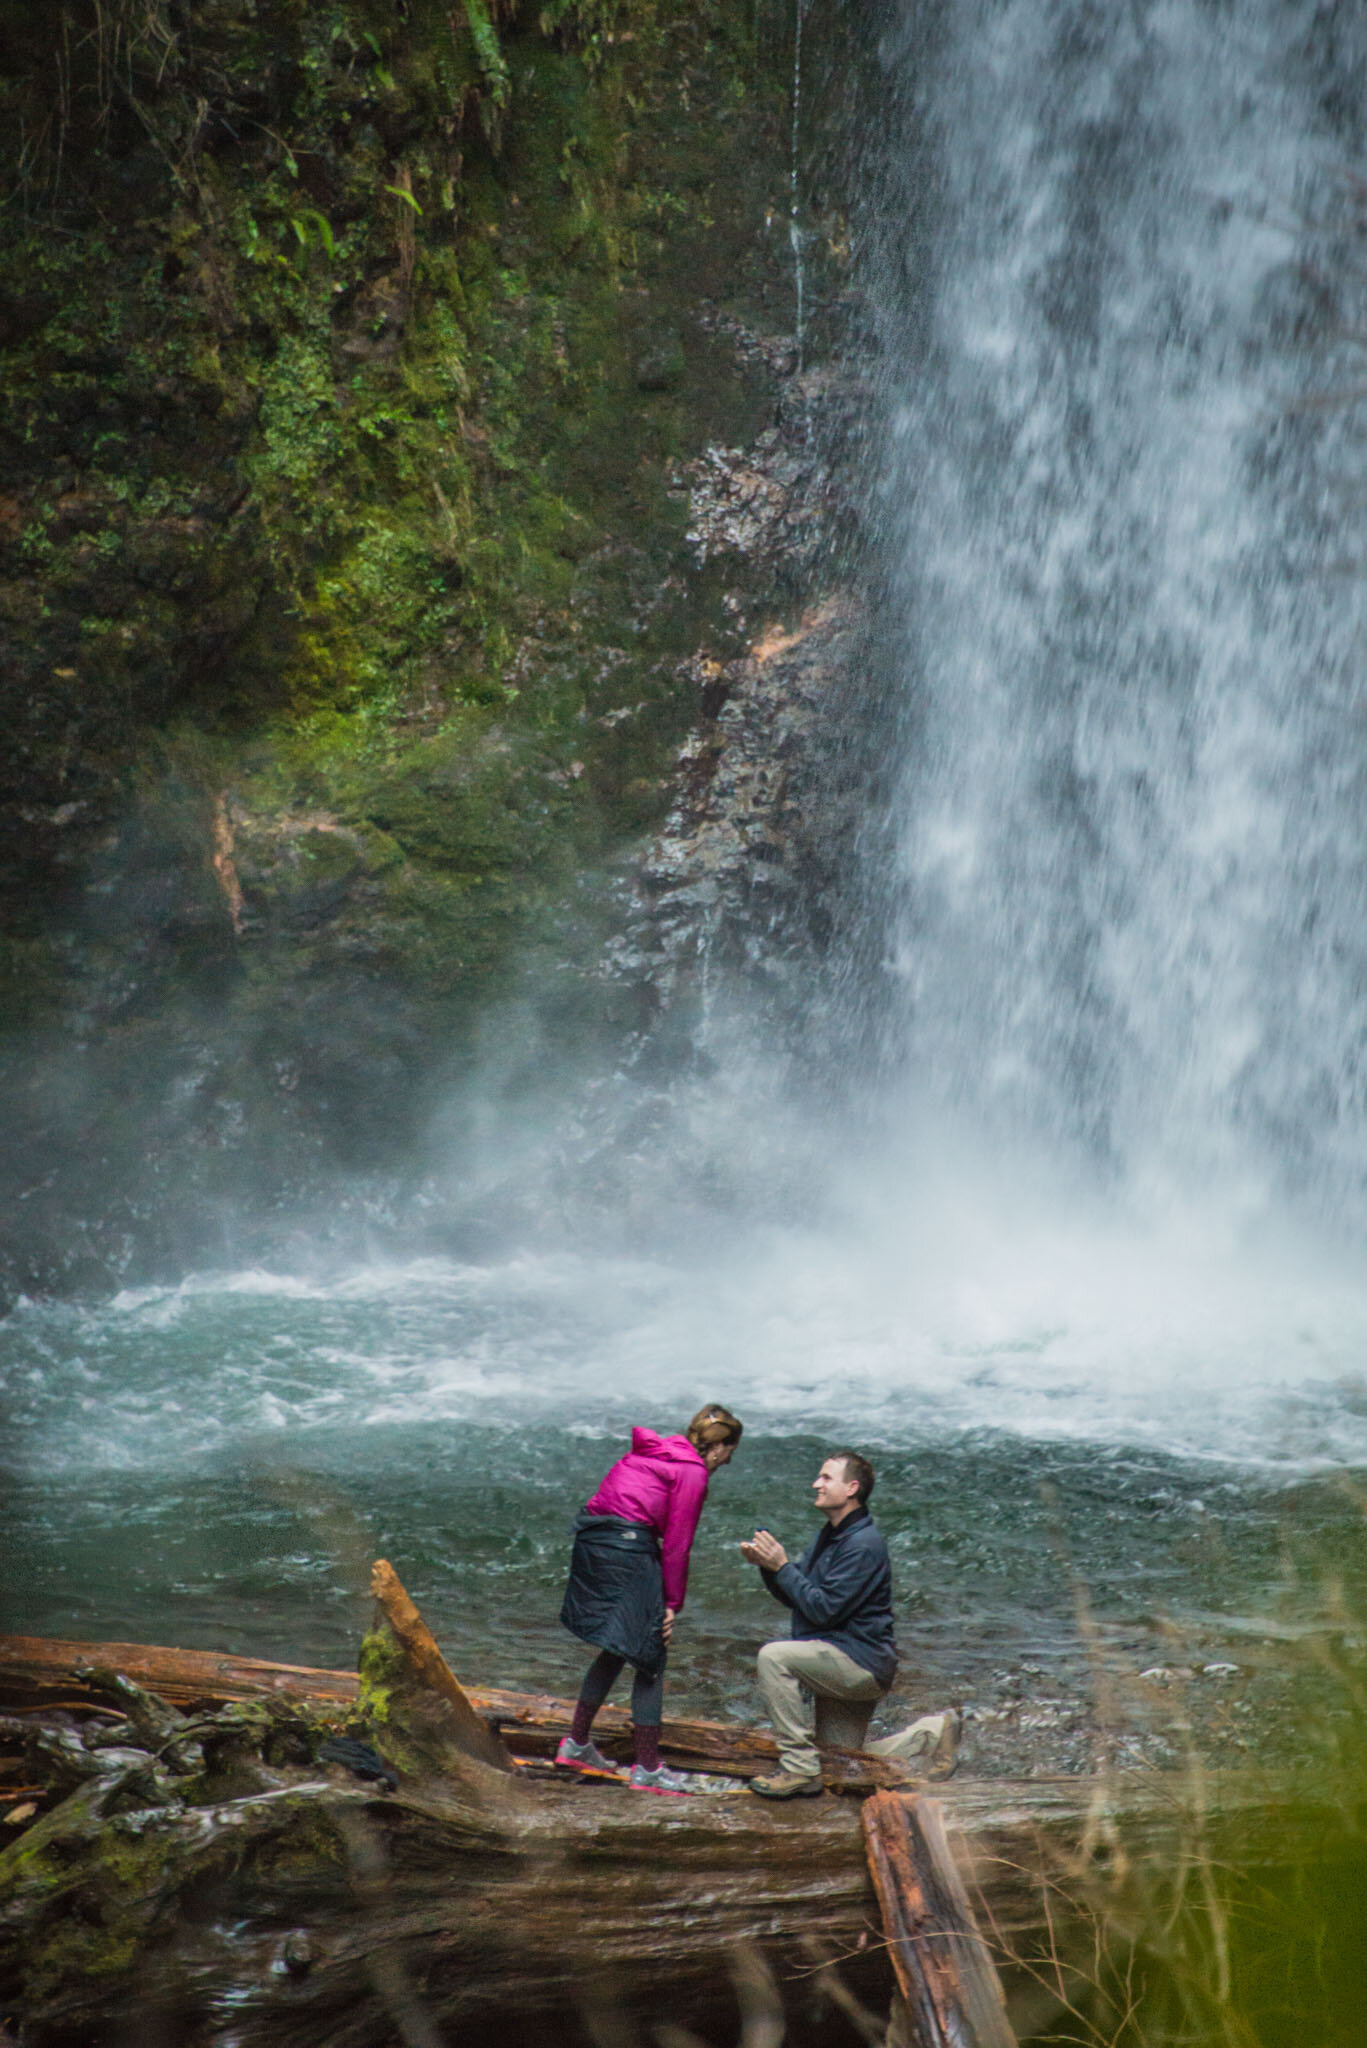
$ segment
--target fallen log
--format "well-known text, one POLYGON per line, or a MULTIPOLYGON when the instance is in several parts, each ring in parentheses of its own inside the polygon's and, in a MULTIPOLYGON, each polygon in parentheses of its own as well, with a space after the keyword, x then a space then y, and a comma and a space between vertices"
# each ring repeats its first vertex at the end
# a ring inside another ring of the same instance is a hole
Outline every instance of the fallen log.
POLYGON ((903 2005, 904 2031, 909 2048, 1017 2048, 996 1967, 976 1922, 946 1836, 943 1808, 934 1800, 879 1791, 864 1803, 861 1815, 870 1869, 903 2005))
MULTIPOLYGON (((239 2048, 381 2048, 397 2039, 498 2039, 501 2048, 592 2038, 642 2048, 668 2023, 726 2043, 738 2033, 736 1953, 757 1953, 780 1989, 790 2048, 848 2040, 848 2012, 886 2013, 895 1985, 854 1800, 828 1798, 775 1807, 738 1789, 686 1799, 655 1798, 618 1784, 567 1782, 547 1764, 518 1774, 520 1795, 492 1771, 380 1793, 336 1767, 280 1762, 279 1737, 300 1722, 301 1691, 274 1687, 196 1716, 159 1756, 126 1754, 127 1731, 90 1721, 99 1769, 0 1851, 0 2016, 22 2012, 28 2048, 104 2048, 144 2033, 189 2041, 204 2039, 205 2015, 228 2015, 239 2048)), ((1291 1810, 1251 1783, 1147 1777, 949 1784, 942 1794, 949 1844, 1000 1954, 1026 1956, 1059 1915, 1057 1875, 1105 1897, 1116 1855, 1089 1858, 1084 1843, 1123 1843, 1126 1869, 1179 1867, 1192 1848, 1263 1864, 1292 1863, 1313 1826, 1319 1855, 1348 1827, 1342 1800, 1291 1810)), ((1022 1972, 1007 1966, 1007 1997, 1017 1996, 1022 1972)), ((70 1685, 70 1659, 55 1674, 70 1685)))
POLYGON ((96 1700, 85 1674, 101 1667, 115 1669, 170 1704, 183 1708, 214 1706, 230 1701, 280 1694, 345 1705, 355 1700, 359 1686, 355 1673, 278 1663, 224 1653, 191 1651, 128 1642, 90 1642, 0 1635, 0 1707, 15 1710, 79 1708, 96 1700))
MULTIPOLYGON (((781 1988, 790 2048, 843 2038, 831 2009, 814 2010, 813 1952, 834 1958, 841 1984, 867 2009, 886 2013, 895 1987, 853 1800, 830 1798, 777 1808, 746 1793, 666 1800, 612 1786, 537 1782, 527 1798, 485 1807, 432 1794, 383 1796, 328 1773, 298 1769, 238 1799, 146 1805, 147 1794, 121 1777, 79 1787, 0 1856, 0 2011, 23 2011, 29 2048, 114 2044, 150 2014, 164 2038, 199 2039, 187 2026, 194 2014, 229 2012, 239 2048, 378 2048, 398 2037, 500 2042, 502 2048, 582 2038, 591 2016, 596 2039, 641 2044, 664 2019, 730 2041, 739 2029, 725 1959, 739 1949, 758 1949, 781 1988)), ((992 1904, 992 1938, 1019 1955, 1042 1938, 1050 1915, 1045 1883, 1076 1855, 1098 1788, 1085 1781, 950 1786, 944 1800, 958 1850, 992 1904)), ((1157 1829, 1153 1785, 1113 1787, 1109 1810, 1123 1837, 1169 1864, 1183 1842, 1177 1813, 1157 1829)))
MULTIPOLYGON (((360 1682, 353 1673, 215 1653, 119 1642, 95 1643, 0 1635, 0 1709, 34 1709, 59 1702, 69 1707, 86 1697, 93 1704, 103 1697, 84 1674, 111 1667, 168 1703, 189 1710, 256 1698, 293 1697, 344 1711, 357 1703, 360 1682)), ((661 1752, 674 1767, 747 1778, 775 1769, 778 1748, 766 1730, 743 1724, 671 1716, 661 1727, 661 1752)), ((574 1700, 471 1686, 463 1694, 484 1725, 517 1752, 535 1757, 551 1755, 573 1720, 574 1700)), ((830 1789, 855 1792, 919 1782, 903 1764, 831 1748, 823 1753, 823 1771, 830 1789)), ((609 1755, 630 1755, 630 1718, 625 1708, 602 1707, 593 1726, 595 1742, 609 1755)))

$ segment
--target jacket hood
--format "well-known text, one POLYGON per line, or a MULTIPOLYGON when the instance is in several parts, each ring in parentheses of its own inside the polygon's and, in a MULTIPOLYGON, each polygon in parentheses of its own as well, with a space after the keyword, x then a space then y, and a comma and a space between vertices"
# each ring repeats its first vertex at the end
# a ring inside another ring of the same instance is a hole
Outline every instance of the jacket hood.
POLYGON ((701 1455, 684 1435, 662 1437, 652 1429, 637 1426, 632 1429, 631 1448, 633 1454, 662 1459, 667 1462, 688 1463, 703 1463, 701 1455))

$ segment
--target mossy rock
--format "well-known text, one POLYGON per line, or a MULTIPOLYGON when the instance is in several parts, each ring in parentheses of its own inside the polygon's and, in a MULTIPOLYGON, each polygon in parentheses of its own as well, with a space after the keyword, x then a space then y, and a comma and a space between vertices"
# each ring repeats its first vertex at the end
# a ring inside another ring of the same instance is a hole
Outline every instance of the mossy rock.
POLYGON ((26 281, 0 300, 0 616, 10 639, 0 709, 0 1027, 9 1029, 6 1126, 23 1134, 0 1189, 12 1212, 44 1162, 8 1271, 25 1288, 178 1269, 224 1213, 288 1208, 332 1173, 383 1171, 414 1143, 450 1069, 472 1059, 483 1013, 535 972, 562 1010, 567 967, 587 1006, 599 928, 577 906, 668 805, 673 756, 699 705, 687 657, 735 637, 723 601, 739 573, 694 564, 673 465, 713 441, 736 446, 767 424, 775 399, 768 371, 729 342, 722 315, 767 325, 786 317, 790 254, 761 225, 786 177, 791 8, 647 0, 477 10, 224 0, 182 37, 161 0, 76 43, 63 93, 29 8, 0 1, 0 137, 61 137, 61 180, 33 149, 10 169, 28 194, 0 219, 6 274, 26 281), (63 1101, 35 1075, 33 1030, 51 1021, 63 1101), (140 114, 110 90, 109 27, 140 114))

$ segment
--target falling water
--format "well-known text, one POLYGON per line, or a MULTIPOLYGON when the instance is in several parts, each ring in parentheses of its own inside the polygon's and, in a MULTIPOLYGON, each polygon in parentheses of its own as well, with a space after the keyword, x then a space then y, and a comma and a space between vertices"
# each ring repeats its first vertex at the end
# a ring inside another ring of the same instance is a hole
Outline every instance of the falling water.
POLYGON ((1343 382, 1358 284, 1332 231, 1367 119, 1367 17, 1360 8, 1270 0, 1244 5, 953 0, 947 7, 909 6, 884 55, 904 121, 894 147, 897 203, 876 237, 890 450, 878 503, 905 632, 907 766, 897 793, 900 853, 890 925, 890 1056, 905 1066, 908 1111, 924 1145, 1035 1160, 1104 1182, 1136 1217, 1220 1216, 1233 1234, 1278 1210, 1360 1230, 1367 1186, 1367 878, 1364 874, 1363 569, 1342 573, 1362 506, 1355 408, 1305 402, 1343 382))

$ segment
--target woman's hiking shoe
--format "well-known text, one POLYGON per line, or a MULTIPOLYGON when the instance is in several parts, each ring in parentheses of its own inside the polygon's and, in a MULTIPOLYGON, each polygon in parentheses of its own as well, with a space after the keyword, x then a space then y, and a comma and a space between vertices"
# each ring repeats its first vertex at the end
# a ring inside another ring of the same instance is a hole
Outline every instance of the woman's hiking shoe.
POLYGON ((688 1778, 661 1765, 652 1770, 636 1763, 632 1768, 628 1782, 631 1789, 646 1791, 668 1796, 687 1796, 695 1789, 688 1778))
POLYGON ((751 1778, 750 1790, 761 1797, 777 1800, 820 1796, 824 1791, 824 1781, 819 1773, 795 1774, 782 1770, 773 1775, 751 1778))
POLYGON ((600 1773, 617 1777, 622 1775, 621 1769, 602 1754, 592 1742, 577 1743, 567 1735, 560 1742, 555 1759, 556 1765, 583 1773, 600 1773))

